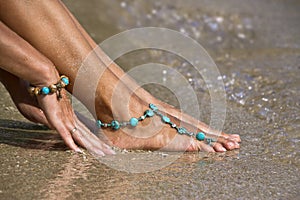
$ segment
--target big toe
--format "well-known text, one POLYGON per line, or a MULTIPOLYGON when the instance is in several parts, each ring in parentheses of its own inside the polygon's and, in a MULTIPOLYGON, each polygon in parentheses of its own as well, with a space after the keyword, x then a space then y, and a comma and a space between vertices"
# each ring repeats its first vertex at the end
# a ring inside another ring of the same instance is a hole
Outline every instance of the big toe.
POLYGON ((199 141, 193 140, 192 139, 191 144, 186 150, 187 151, 195 151, 210 152, 215 152, 215 149, 211 146, 202 141, 201 142, 199 141))
POLYGON ((224 138, 223 137, 219 137, 217 141, 218 143, 223 144, 221 145, 227 149, 227 150, 231 150, 240 148, 240 147, 239 143, 233 140, 224 138))
POLYGON ((221 144, 219 143, 215 143, 213 146, 214 150, 217 152, 226 152, 227 151, 225 147, 221 144))

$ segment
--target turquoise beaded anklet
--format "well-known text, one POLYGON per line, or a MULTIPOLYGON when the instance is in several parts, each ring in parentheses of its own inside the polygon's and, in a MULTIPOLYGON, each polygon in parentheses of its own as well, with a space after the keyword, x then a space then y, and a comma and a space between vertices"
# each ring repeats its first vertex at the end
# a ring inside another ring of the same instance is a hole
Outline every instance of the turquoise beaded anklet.
POLYGON ((41 88, 35 87, 31 85, 28 90, 30 94, 35 95, 46 95, 55 93, 57 94, 57 98, 58 100, 62 98, 61 94, 61 90, 66 87, 69 83, 69 78, 67 76, 63 75, 61 77, 60 75, 60 80, 55 84, 53 84, 47 87, 43 87, 41 88))
POLYGON ((111 123, 103 123, 99 120, 95 121, 98 128, 107 127, 109 127, 113 129, 113 130, 117 130, 121 128, 122 127, 129 125, 133 127, 137 126, 139 121, 141 121, 148 117, 153 117, 154 115, 158 115, 164 123, 169 124, 171 128, 173 128, 177 130, 178 134, 182 135, 186 135, 192 137, 200 141, 206 141, 210 146, 214 142, 216 142, 216 140, 211 138, 206 138, 205 134, 202 132, 195 133, 187 131, 187 129, 183 127, 177 127, 176 123, 171 122, 170 118, 164 115, 159 111, 157 106, 153 104, 149 104, 149 109, 145 111, 143 115, 138 118, 132 117, 129 121, 121 122, 120 122, 116 120, 112 120, 111 123))

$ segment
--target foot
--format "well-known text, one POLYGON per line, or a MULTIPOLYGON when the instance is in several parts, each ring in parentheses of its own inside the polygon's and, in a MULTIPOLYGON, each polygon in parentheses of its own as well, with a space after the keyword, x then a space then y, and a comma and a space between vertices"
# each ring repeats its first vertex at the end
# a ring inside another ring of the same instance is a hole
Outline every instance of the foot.
POLYGON ((149 109, 149 103, 155 104, 164 114, 170 118, 172 122, 185 128, 189 131, 196 133, 200 131, 204 132, 207 137, 211 137, 218 140, 209 145, 204 141, 199 141, 192 137, 178 134, 176 129, 170 127, 170 125, 163 123, 160 117, 155 115, 152 117, 139 122, 138 126, 131 128, 130 125, 117 130, 109 128, 102 127, 100 132, 106 136, 111 145, 121 148, 132 149, 138 149, 176 151, 195 151, 218 152, 224 152, 228 150, 239 149, 241 140, 239 135, 234 134, 230 135, 222 132, 218 135, 214 134, 212 130, 208 126, 192 117, 169 105, 158 100, 142 88, 132 89, 137 88, 132 80, 126 78, 119 81, 118 75, 116 76, 114 72, 114 67, 109 67, 105 74, 105 82, 101 78, 97 89, 96 106, 96 113, 99 120, 104 123, 109 123, 113 120, 123 121, 127 121, 132 117, 140 117, 145 111, 149 109))
POLYGON ((45 115, 38 104, 37 100, 27 92, 27 84, 25 81, 15 78, 13 83, 10 83, 10 86, 8 87, 7 88, 14 103, 17 108, 22 115, 31 122, 38 123, 51 127, 45 115))
MULTIPOLYGON (((54 129, 48 121, 44 113, 38 103, 36 99, 28 93, 27 88, 27 84, 26 82, 15 77, 13 77, 13 81, 7 88, 11 96, 14 103, 22 115, 27 119, 35 123, 39 123, 47 126, 50 128, 54 129)), ((73 132, 72 136, 75 142, 88 150, 95 155, 102 156, 112 154, 116 154, 108 145, 103 142, 88 130, 84 124, 75 117, 75 122, 79 131, 73 132)), ((76 152, 82 153, 82 151, 78 148, 76 152)))

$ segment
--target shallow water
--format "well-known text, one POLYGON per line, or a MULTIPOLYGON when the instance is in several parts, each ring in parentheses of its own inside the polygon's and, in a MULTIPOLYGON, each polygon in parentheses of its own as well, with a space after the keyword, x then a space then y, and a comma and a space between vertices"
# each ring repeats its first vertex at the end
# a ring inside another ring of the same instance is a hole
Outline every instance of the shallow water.
MULTIPOLYGON (((239 133, 243 141, 241 150, 215 155, 208 155, 201 153, 186 153, 170 165, 155 171, 146 173, 130 173, 116 170, 101 163, 90 155, 76 155, 66 150, 58 135, 40 126, 29 123, 20 116, 2 87, 0 123, 1 174, 0 199, 160 199, 296 199, 299 194, 299 162, 300 83, 300 2, 296 1, 263 0, 257 1, 209 1, 149 1, 94 1, 86 2, 65 0, 67 5, 97 42, 101 41, 121 31, 136 27, 155 26, 170 28, 192 37, 205 47, 217 64, 224 82, 227 96, 227 113, 224 131, 230 133, 239 133)), ((189 81, 197 93, 201 108, 201 120, 208 122, 210 117, 208 89, 200 76, 184 61, 165 52, 151 50, 142 52, 135 52, 124 56, 116 61, 126 70, 150 60, 166 64, 180 71, 189 81)), ((147 152, 123 152, 116 156, 114 160, 118 167, 123 166, 127 167, 143 154, 144 158, 164 161, 175 155, 169 153, 147 152)), ((162 88, 150 86, 146 87, 160 98, 177 106, 177 101, 171 93, 162 88)), ((166 70, 163 77, 165 81, 172 81, 172 74, 166 70)), ((144 163, 137 163, 142 167, 144 163)))

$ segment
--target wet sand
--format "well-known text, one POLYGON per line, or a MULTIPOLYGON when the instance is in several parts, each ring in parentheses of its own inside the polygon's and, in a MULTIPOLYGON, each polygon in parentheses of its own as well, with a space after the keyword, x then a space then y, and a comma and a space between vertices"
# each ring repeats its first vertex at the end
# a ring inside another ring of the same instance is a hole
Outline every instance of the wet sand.
MULTIPOLYGON (((59 136, 55 132, 48 130, 44 127, 30 123, 21 116, 13 105, 5 89, 1 85, 0 132, 1 176, 0 199, 296 199, 300 196, 299 171, 300 162, 299 155, 300 68, 300 41, 299 37, 300 29, 300 4, 296 1, 285 1, 269 0, 245 2, 235 1, 226 1, 226 3, 203 1, 188 1, 184 4, 175 4, 170 1, 154 1, 149 3, 138 1, 103 1, 101 5, 97 0, 87 2, 66 0, 66 4, 98 43, 121 31, 135 27, 152 26, 168 27, 186 34, 197 40, 208 50, 221 71, 227 95, 227 112, 224 131, 230 133, 239 133, 243 141, 240 150, 220 154, 186 153, 170 165, 155 171, 146 173, 131 173, 106 166, 90 155, 77 155, 67 150, 59 136), (200 24, 192 23, 200 20, 200 24)), ((202 120, 209 122, 209 95, 199 76, 179 60, 172 62, 172 66, 180 71, 191 82, 199 97, 202 109, 201 114, 202 120)), ((171 153, 149 152, 130 152, 122 151, 112 159, 119 166, 126 166, 131 163, 137 163, 140 157, 162 162, 175 155, 171 153)), ((153 58, 170 65, 170 60, 174 60, 173 56, 151 52, 145 53, 138 53, 125 56, 117 61, 125 70, 153 58)), ((148 88, 158 96, 175 105, 176 102, 168 92, 150 87, 148 88)), ((166 73, 166 80, 171 80, 171 75, 166 73)), ((141 167, 146 163, 139 163, 141 167)))

